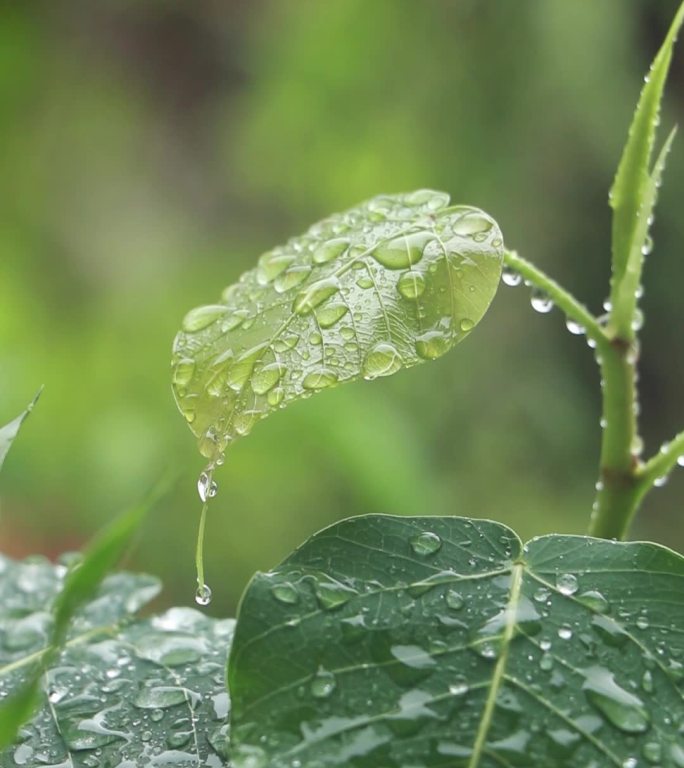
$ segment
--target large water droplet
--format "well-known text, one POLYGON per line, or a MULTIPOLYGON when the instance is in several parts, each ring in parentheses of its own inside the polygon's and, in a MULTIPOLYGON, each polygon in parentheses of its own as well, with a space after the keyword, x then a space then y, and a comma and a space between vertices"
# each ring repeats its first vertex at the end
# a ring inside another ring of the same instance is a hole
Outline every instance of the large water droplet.
POLYGON ((197 484, 198 493, 202 502, 205 503, 216 495, 217 491, 217 483, 212 480, 211 472, 203 471, 200 475, 197 484))
POLYGON ((317 698, 327 698, 333 693, 336 687, 336 683, 335 676, 330 672, 320 667, 317 673, 311 683, 310 689, 313 696, 317 698))
POLYGON ((442 547, 442 539, 434 532, 425 531, 413 536, 410 540, 411 547, 416 554, 422 556, 428 556, 437 552, 442 547))
POLYGON ((594 590, 584 592, 576 598, 579 601, 593 610, 599 613, 607 613, 609 610, 609 604, 605 597, 598 591, 594 590))
POLYGON ((537 289, 533 289, 530 298, 531 305, 534 310, 540 313, 548 313, 553 309, 554 305, 553 300, 545 293, 537 289))
POLYGON ((515 287, 520 285, 522 281, 522 276, 518 273, 509 268, 504 268, 502 272, 502 279, 505 285, 511 287, 515 287))
POLYGON ((299 599, 299 595, 295 586, 289 582, 282 582, 272 586, 271 591, 275 599, 282 603, 292 605, 297 603, 299 599))
POLYGON ((622 688, 615 682, 613 674, 603 667, 591 667, 584 671, 586 678, 583 688, 588 699, 610 723, 626 733, 642 733, 649 729, 650 723, 650 717, 642 701, 635 695, 622 688))
POLYGON ((313 371, 306 375, 302 382, 303 388, 309 390, 317 390, 327 388, 337 384, 338 380, 338 376, 333 370, 322 368, 316 371, 313 371))
POLYGON ((406 299, 413 300, 419 297, 424 293, 426 285, 425 280, 422 274, 415 270, 411 270, 402 274, 397 283, 397 288, 400 294, 406 299))
POLYGON ((336 278, 328 278, 313 283, 297 295, 293 303, 293 311, 298 314, 304 315, 310 313, 325 301, 339 291, 339 284, 336 278))
POLYGON ((417 337, 415 345, 416 353, 422 358, 428 360, 433 360, 445 354, 450 349, 450 340, 448 336, 440 331, 432 330, 417 337))
POLYGON ((212 592, 210 587, 206 584, 201 584, 203 585, 198 586, 196 593, 195 598, 196 603, 201 606, 206 606, 210 604, 212 596, 212 592))
POLYGON ((277 277, 275 281, 274 286, 277 292, 283 293, 301 284, 308 277, 311 272, 311 267, 307 265, 301 265, 292 267, 282 274, 277 277))
POLYGON ((492 228, 493 222, 481 214, 476 212, 464 214, 452 224, 452 231, 458 235, 471 236, 488 233, 492 228))
POLYGON ((316 318, 320 327, 325 329, 333 326, 343 318, 348 313, 349 309, 347 305, 343 303, 329 303, 319 308, 316 312, 316 318))
POLYGON ((173 373, 173 383, 177 389, 181 389, 187 386, 192 379, 195 369, 194 361, 189 359, 181 359, 175 365, 173 373))
POLYGON ((364 378, 371 380, 376 378, 393 374, 401 368, 403 363, 401 356, 393 345, 385 342, 376 345, 369 351, 363 363, 362 372, 364 378))
POLYGON ((574 595, 578 589, 578 582, 576 576, 570 573, 557 575, 556 583, 556 587, 561 594, 568 596, 574 595))
POLYGON ((395 237, 377 246, 372 252, 372 256, 381 264, 389 269, 402 269, 410 267, 418 263, 423 258, 423 254, 426 244, 434 239, 434 235, 427 232, 421 231, 395 237))
POLYGON ((263 395, 270 391, 280 380, 286 369, 281 363, 271 363, 253 371, 250 379, 252 390, 257 394, 263 395))
POLYGON ((204 329, 213 323, 221 317, 227 312, 227 307, 223 305, 205 305, 193 309, 187 313, 182 322, 182 329, 187 333, 194 333, 204 329))
POLYGON ((313 261, 317 264, 322 264, 339 257, 349 246, 349 241, 342 238, 335 238, 324 243, 315 250, 313 254, 313 261))

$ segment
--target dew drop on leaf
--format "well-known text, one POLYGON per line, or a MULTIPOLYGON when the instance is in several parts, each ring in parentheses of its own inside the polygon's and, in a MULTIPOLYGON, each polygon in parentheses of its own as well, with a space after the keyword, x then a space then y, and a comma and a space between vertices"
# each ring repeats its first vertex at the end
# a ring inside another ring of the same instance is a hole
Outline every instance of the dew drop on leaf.
POLYGON ((438 552, 442 545, 442 540, 436 533, 430 532, 422 532, 411 538, 410 542, 412 550, 418 555, 423 556, 428 556, 438 552))

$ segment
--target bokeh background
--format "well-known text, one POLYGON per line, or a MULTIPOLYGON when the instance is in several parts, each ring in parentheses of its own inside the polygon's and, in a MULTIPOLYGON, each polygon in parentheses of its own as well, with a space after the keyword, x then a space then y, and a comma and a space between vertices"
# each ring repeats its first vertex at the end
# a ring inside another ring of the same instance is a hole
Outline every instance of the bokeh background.
MULTIPOLYGON (((195 482, 203 462, 170 393, 170 345, 187 309, 212 300, 265 250, 326 215, 377 194, 426 187, 448 190, 455 201, 481 206, 498 218, 508 244, 541 265, 599 312, 607 287, 610 219, 606 196, 643 76, 677 5, 676 1, 449 0, 151 0, 108 3, 23 1, 0 3, 0 423, 14 417, 43 383, 44 395, 9 457, 1 478, 0 549, 15 556, 75 549, 117 511, 136 501, 169 468, 180 476, 176 488, 151 515, 128 565, 163 577, 165 603, 192 603, 194 543, 199 510, 195 482)), ((541 316, 531 311, 526 289, 504 287, 473 337, 443 359, 387 380, 351 385, 297 404, 261 424, 228 454, 208 526, 207 575, 215 596, 212 613, 230 613, 251 573, 272 566, 314 531, 344 516, 370 512, 483 516, 505 521, 525 536, 552 531, 583 532, 591 505, 599 445, 599 395, 597 369, 583 339, 569 335, 559 312, 541 316)), ((647 451, 684 426, 682 329, 684 146, 680 136, 670 161, 654 231, 656 247, 647 264, 641 386, 647 451)), ((633 533, 684 549, 683 471, 650 497, 633 533)), ((668 127, 684 117, 684 51, 677 51, 663 122, 668 127)))

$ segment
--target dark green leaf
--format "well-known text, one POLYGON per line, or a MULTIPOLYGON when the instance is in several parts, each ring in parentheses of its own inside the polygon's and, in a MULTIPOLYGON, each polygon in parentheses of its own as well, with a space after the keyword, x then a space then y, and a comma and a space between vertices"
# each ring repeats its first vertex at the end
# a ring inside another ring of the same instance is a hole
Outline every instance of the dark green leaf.
POLYGON ((293 401, 345 381, 383 376, 441 355, 466 336, 481 319, 499 286, 504 246, 497 224, 479 209, 449 205, 446 193, 423 190, 409 194, 377 197, 360 206, 314 225, 307 233, 261 256, 258 267, 242 276, 239 282, 225 290, 219 303, 196 308, 186 315, 174 345, 173 386, 178 405, 198 439, 201 454, 214 461, 232 439, 247 434, 258 420, 293 401))
MULTIPOLYGON (((228 765, 224 757, 225 723, 228 704, 223 673, 226 651, 232 635, 233 622, 213 620, 192 609, 178 608, 148 619, 134 619, 134 614, 158 592, 158 582, 151 577, 119 573, 106 578, 92 600, 81 607, 71 625, 65 647, 50 665, 41 682, 43 707, 21 731, 16 744, 0 754, 0 766, 7 768, 42 765, 81 768, 101 766, 208 766, 215 768, 228 765)), ((18 563, 0 558, 0 694, 22 688, 33 672, 34 664, 47 652, 53 631, 53 606, 63 584, 66 568, 35 559, 18 563)))
POLYGON ((0 470, 13 442, 16 437, 21 426, 32 410, 39 398, 42 392, 42 388, 37 393, 32 401, 23 413, 12 421, 4 426, 0 428, 0 470))
POLYGON ((574 536, 547 536, 531 540, 525 547, 511 530, 497 523, 456 518, 403 518, 372 516, 345 521, 318 533, 273 572, 256 575, 243 598, 229 668, 233 712, 230 726, 235 768, 333 768, 449 767, 485 768, 598 766, 684 765, 684 558, 662 547, 644 543, 621 543, 574 536))

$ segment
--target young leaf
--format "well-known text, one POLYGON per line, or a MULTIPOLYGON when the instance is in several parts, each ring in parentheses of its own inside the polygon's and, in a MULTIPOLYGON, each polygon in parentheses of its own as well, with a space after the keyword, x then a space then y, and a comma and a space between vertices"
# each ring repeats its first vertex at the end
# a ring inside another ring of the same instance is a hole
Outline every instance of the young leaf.
POLYGON ((21 426, 32 410, 39 398, 42 392, 42 387, 36 394, 31 402, 23 413, 12 421, 0 428, 0 470, 13 442, 16 437, 21 426))
POLYGON ((613 307, 612 321, 618 336, 628 339, 633 338, 632 323, 636 300, 632 294, 625 303, 626 296, 620 290, 625 275, 629 272, 636 276, 636 284, 639 285, 644 252, 647 248, 648 226, 643 223, 650 221, 656 196, 649 196, 650 166, 664 88, 672 57, 673 46, 684 19, 684 2, 676 14, 664 43, 653 61, 639 100, 610 195, 610 204, 613 209, 612 244, 612 292, 611 299, 613 307))
POLYGON ((370 516, 340 522, 314 536, 273 572, 256 575, 243 598, 229 664, 231 700, 231 758, 235 768, 410 766, 462 768, 509 766, 637 766, 646 755, 650 763, 674 767, 684 760, 682 739, 684 630, 684 558, 655 544, 614 542, 575 536, 543 536, 523 545, 510 529, 494 522, 456 518, 406 518, 370 516))
MULTIPOLYGON (((228 702, 224 680, 225 656, 232 637, 233 621, 211 619, 189 608, 176 608, 149 619, 134 619, 134 614, 159 591, 159 583, 151 577, 120 573, 107 577, 92 600, 81 607, 60 656, 54 659, 45 673, 45 703, 34 719, 22 729, 18 743, 0 753, 0 768, 41 765, 59 766, 173 766, 195 765, 224 766, 228 702)), ((50 606, 62 586, 64 568, 34 559, 18 563, 0 558, 0 625, 3 641, 0 645, 0 692, 21 689, 31 674, 32 663, 47 652, 50 634, 50 606)))
POLYGON ((449 205, 446 193, 422 190, 409 194, 377 197, 347 212, 333 216, 311 227, 307 233, 261 256, 257 268, 243 275, 238 283, 225 290, 219 303, 198 307, 187 314, 174 344, 173 387, 177 403, 198 440, 201 453, 212 461, 221 455, 230 441, 249 432, 258 420, 295 400, 344 381, 384 376, 426 360, 437 358, 470 333, 486 311, 498 286, 502 268, 503 241, 496 223, 480 209, 449 205))

